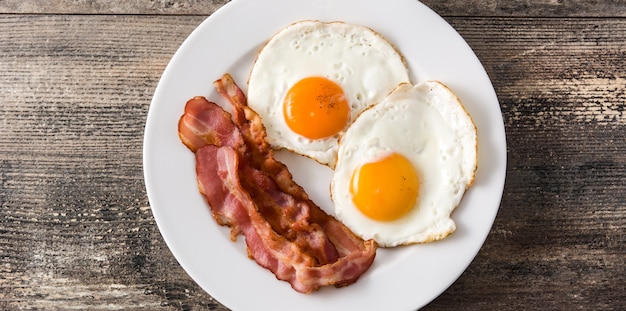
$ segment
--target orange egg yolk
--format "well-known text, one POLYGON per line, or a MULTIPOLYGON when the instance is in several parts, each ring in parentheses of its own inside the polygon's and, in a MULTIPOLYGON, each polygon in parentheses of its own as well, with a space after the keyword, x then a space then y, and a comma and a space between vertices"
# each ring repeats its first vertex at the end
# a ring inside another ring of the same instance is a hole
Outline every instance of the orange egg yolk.
POLYGON ((392 221, 400 218, 412 209, 416 202, 419 190, 419 180, 413 165, 409 162, 407 158, 397 153, 393 153, 378 161, 367 163, 361 166, 354 171, 351 178, 350 187, 353 202, 356 206, 363 214, 372 219, 382 221, 392 221))
POLYGON ((308 77, 299 81, 291 87, 285 97, 283 108, 284 117, 289 128, 298 134, 310 139, 319 139, 333 136, 343 129, 349 117, 349 105, 345 95, 340 86, 326 78, 320 77, 308 77))

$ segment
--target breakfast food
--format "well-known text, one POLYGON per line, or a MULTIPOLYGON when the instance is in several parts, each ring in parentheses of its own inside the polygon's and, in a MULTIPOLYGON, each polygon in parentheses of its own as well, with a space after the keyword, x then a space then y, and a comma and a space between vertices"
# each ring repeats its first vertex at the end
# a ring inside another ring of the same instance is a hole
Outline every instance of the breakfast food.
POLYGON ((233 242, 241 233, 245 238, 249 257, 300 292, 309 293, 327 285, 344 286, 354 283, 372 265, 378 246, 389 247, 441 240, 456 230, 455 222, 450 217, 474 179, 477 166, 477 130, 470 116, 453 92, 439 81, 426 81, 414 86, 409 81, 408 70, 400 53, 381 36, 369 28, 338 22, 303 21, 290 25, 271 38, 260 52, 250 74, 247 97, 228 74, 213 83, 216 89, 232 106, 232 115, 202 96, 188 100, 178 126, 179 138, 196 156, 196 171, 199 190, 208 202, 216 223, 230 227, 233 242), (274 158, 274 149, 284 148, 308 157, 335 170, 329 187, 336 217, 332 217, 311 201, 303 188, 294 182, 286 166, 274 158))
POLYGON ((214 218, 219 224, 231 227, 231 239, 235 240, 239 234, 244 235, 249 257, 265 268, 273 272, 277 279, 287 281, 298 292, 309 293, 327 285, 344 286, 354 283, 371 265, 375 256, 377 245, 373 240, 365 241, 355 235, 343 224, 327 214, 310 200, 304 189, 294 182, 286 166, 274 158, 273 151, 265 140, 265 130, 258 115, 246 105, 246 97, 228 74, 213 83, 219 93, 231 103, 233 110, 233 117, 216 104, 208 101, 203 97, 194 97, 187 102, 183 116, 179 119, 178 130, 180 139, 196 156, 196 171, 199 189, 209 204, 214 218))
POLYGON ((248 99, 250 107, 260 115, 267 130, 267 142, 277 148, 284 148, 313 159, 332 168, 335 164, 338 137, 363 110, 381 100, 400 83, 409 81, 408 70, 400 53, 382 36, 369 28, 341 22, 302 21, 290 25, 274 35, 260 51, 251 71, 248 83, 248 99))
POLYGON ((380 246, 387 247, 440 240, 456 230, 456 226, 450 215, 459 203, 466 189, 472 184, 477 166, 477 134, 475 125, 457 97, 442 83, 435 81, 426 81, 418 85, 402 84, 380 103, 362 113, 340 139, 337 164, 331 185, 331 194, 335 208, 336 217, 364 239, 373 238, 380 246))

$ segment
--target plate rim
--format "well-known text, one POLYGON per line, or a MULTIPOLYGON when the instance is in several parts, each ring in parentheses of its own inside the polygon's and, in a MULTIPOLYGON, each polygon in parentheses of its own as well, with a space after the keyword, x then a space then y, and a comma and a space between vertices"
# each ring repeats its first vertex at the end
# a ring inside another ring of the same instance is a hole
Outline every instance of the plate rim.
MULTIPOLYGON (((162 98, 166 97, 166 89, 165 85, 172 76, 176 74, 175 68, 181 61, 181 51, 188 51, 191 47, 211 25, 216 20, 228 18, 230 14, 235 14, 243 6, 247 6, 249 10, 273 4, 284 4, 287 0, 233 0, 217 10, 198 25, 179 47, 165 69, 155 91, 154 96, 149 108, 144 134, 143 157, 144 179, 152 213, 163 238, 174 256, 189 276, 204 290, 221 303, 230 308, 240 309, 241 305, 230 295, 226 294, 221 290, 213 288, 205 288, 209 286, 198 273, 196 267, 188 263, 180 248, 193 247, 189 245, 177 245, 179 239, 173 238, 173 234, 166 221, 161 205, 157 202, 156 185, 154 185, 155 165, 155 160, 149 152, 155 148, 154 136, 156 131, 156 116, 160 111, 160 106, 164 106, 162 98)), ((465 40, 441 17, 420 2, 407 0, 397 0, 392 3, 399 7, 414 6, 414 10, 420 10, 419 15, 425 15, 429 18, 439 21, 441 27, 448 28, 442 31, 451 32, 462 41, 455 44, 465 45, 482 70, 482 80, 486 77, 491 91, 487 96, 491 97, 488 101, 496 103, 497 112, 499 116, 499 124, 494 124, 498 127, 496 137, 491 138, 503 142, 499 147, 498 161, 500 161, 497 165, 500 171, 493 173, 497 176, 490 176, 497 187, 492 187, 498 200, 493 199, 492 204, 497 205, 485 215, 490 226, 480 236, 479 246, 472 250, 470 259, 461 267, 457 267, 456 275, 443 285, 440 284, 434 294, 425 299, 396 305, 398 310, 405 307, 420 308, 433 300, 442 293, 452 284, 456 281, 474 259, 485 241, 497 214, 503 193, 506 174, 506 134, 504 130, 504 125, 498 100, 490 80, 482 65, 465 40)), ((324 10, 324 6, 333 8, 333 3, 344 5, 355 2, 368 5, 376 5, 377 1, 369 0, 363 1, 353 0, 341 1, 321 0, 311 2, 311 5, 317 5, 319 10, 324 10)), ((419 73, 426 77, 432 77, 426 68, 419 73)), ((207 93, 198 95, 211 95, 210 85, 207 81, 207 93)), ((369 290, 376 286, 368 283, 362 286, 369 290)), ((323 290, 321 295, 330 295, 337 296, 337 294, 329 294, 330 290, 323 290)), ((301 5, 308 0, 288 1, 301 5)), ((479 141, 484 136, 479 127, 479 141)), ((233 246, 226 246, 219 249, 226 250, 233 248, 233 246)), ((193 157, 189 152, 188 160, 192 161, 193 157)), ((473 191, 470 187, 467 195, 471 195, 473 191)), ((319 300, 314 298, 316 305, 320 305, 319 300)), ((483 163, 479 162, 479 174, 483 163)), ((435 244, 446 244, 445 240, 435 244)), ((412 80, 416 84, 416 78, 412 76, 412 80)), ((243 270, 249 271, 250 265, 246 264, 248 268, 243 270)), ((224 233, 223 228, 216 231, 224 233)), ((234 259, 237 263, 244 260, 234 259)), ((228 283, 229 286, 241 285, 228 283)), ((283 283, 274 279, 272 282, 283 283)), ((227 240, 223 244, 232 243, 227 240)), ((208 207, 204 214, 208 214, 208 207)), ((343 288, 335 292, 344 291, 343 288)), ((264 36, 265 40, 270 36, 264 36)), ((259 267, 252 267, 258 269, 263 269, 259 267)), ((354 297, 351 293, 348 297, 354 297)), ((357 283, 367 281, 361 280, 357 283)), ((402 52, 402 48, 397 48, 402 52)), ((322 20, 324 18, 315 18, 322 20)), ((405 55, 408 61, 410 59, 405 55)), ((350 286, 356 287, 356 284, 350 286)))

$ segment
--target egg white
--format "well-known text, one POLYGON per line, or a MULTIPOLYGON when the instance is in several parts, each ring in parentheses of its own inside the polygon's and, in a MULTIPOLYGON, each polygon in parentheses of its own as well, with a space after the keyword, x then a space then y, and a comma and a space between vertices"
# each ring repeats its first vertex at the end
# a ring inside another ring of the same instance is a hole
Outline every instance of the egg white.
POLYGON ((332 168, 335 166, 338 138, 341 134, 319 140, 311 140, 294 133, 285 122, 283 114, 283 103, 285 95, 293 84, 306 77, 319 76, 329 79, 340 86, 347 97, 351 107, 347 126, 367 107, 380 101, 401 82, 409 82, 409 73, 402 56, 383 36, 368 28, 341 22, 302 21, 288 26, 272 37, 261 50, 251 71, 248 83, 248 105, 260 115, 266 128, 268 143, 276 148, 284 148, 313 159, 332 168))
POLYGON ((455 95, 444 85, 436 81, 427 81, 418 85, 402 84, 379 104, 363 112, 340 139, 337 164, 331 184, 331 195, 334 203, 336 216, 356 234, 365 239, 374 238, 380 246, 386 247, 439 240, 456 231, 456 226, 450 215, 459 204, 466 190, 472 184, 477 166, 477 131, 471 118, 455 95), (391 152, 396 152, 405 156, 415 168, 420 181, 419 195, 413 209, 402 218, 388 222, 373 220, 362 214, 353 203, 349 188, 352 172, 363 164, 374 161, 391 152))

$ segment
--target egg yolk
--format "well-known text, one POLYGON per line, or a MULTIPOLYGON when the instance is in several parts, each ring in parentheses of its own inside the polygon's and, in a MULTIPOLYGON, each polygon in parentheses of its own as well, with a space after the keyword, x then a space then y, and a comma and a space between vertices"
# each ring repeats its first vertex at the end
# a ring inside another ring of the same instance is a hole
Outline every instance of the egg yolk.
POLYGON ((419 190, 419 180, 414 168, 407 158, 397 153, 392 153, 378 161, 364 164, 355 170, 352 175, 350 185, 350 190, 354 204, 363 214, 372 219, 382 221, 392 221, 400 218, 412 209, 416 202, 419 190))
POLYGON ((283 108, 284 117, 289 128, 298 134, 310 139, 319 139, 329 137, 336 134, 344 128, 349 116, 349 105, 343 91, 339 85, 328 79, 321 77, 308 77, 299 81, 291 87, 285 97, 283 108))

